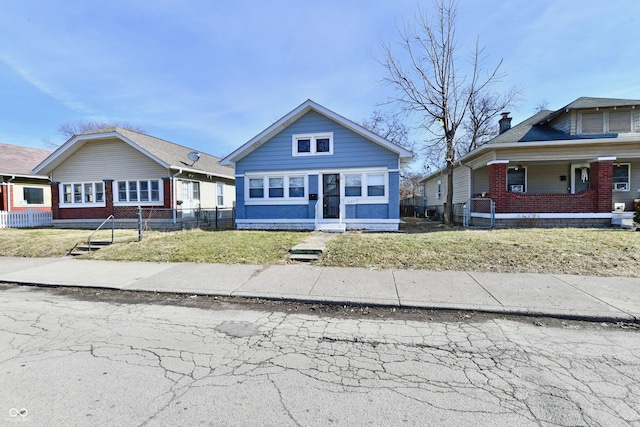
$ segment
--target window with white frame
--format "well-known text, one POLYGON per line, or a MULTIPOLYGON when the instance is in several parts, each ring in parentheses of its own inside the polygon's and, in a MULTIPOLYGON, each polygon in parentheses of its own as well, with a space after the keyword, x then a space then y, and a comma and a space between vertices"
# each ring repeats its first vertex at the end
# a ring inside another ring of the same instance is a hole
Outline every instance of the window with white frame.
POLYGON ((23 187, 23 204, 30 205, 39 205, 44 204, 44 189, 41 187, 23 187))
POLYGON ((292 152, 293 156, 325 155, 329 155, 333 154, 333 133, 312 134, 296 134, 292 136, 292 152))
POLYGON ((356 175, 345 175, 345 197, 360 197, 362 194, 362 177, 361 173, 356 175))
POLYGON ((630 191, 630 164, 626 163, 627 164, 613 164, 613 191, 630 191))
POLYGON ((217 201, 217 206, 224 206, 224 184, 222 183, 216 183, 217 201))
POLYGON ((516 166, 512 167, 508 167, 507 172, 507 191, 512 192, 517 192, 522 193, 526 192, 526 168, 522 166, 516 166))
POLYGON ((614 110, 603 110, 583 112, 579 114, 578 127, 578 133, 583 134, 621 133, 628 133, 634 131, 633 116, 633 110, 624 110, 616 109, 614 110))
POLYGON ((115 194, 116 198, 115 202, 125 203, 134 203, 138 202, 143 203, 156 202, 160 202, 161 196, 161 185, 160 180, 128 180, 126 181, 117 181, 115 184, 115 194))
POLYGON ((437 182, 437 188, 436 199, 441 199, 442 193, 442 182, 443 181, 439 180, 437 182))
POLYGON ((247 188, 248 197, 245 201, 269 201, 292 202, 299 201, 305 198, 306 194, 307 181, 305 176, 295 175, 296 174, 288 175, 277 174, 279 175, 252 176, 248 178, 248 184, 247 188))
POLYGON ((344 193, 345 197, 356 197, 363 198, 366 204, 367 198, 369 201, 376 200, 380 201, 388 199, 388 185, 387 174, 383 172, 361 172, 363 173, 344 174, 344 193))
POLYGON ((104 203, 104 182, 85 182, 83 183, 63 183, 61 186, 61 195, 60 199, 62 205, 102 204, 104 203))

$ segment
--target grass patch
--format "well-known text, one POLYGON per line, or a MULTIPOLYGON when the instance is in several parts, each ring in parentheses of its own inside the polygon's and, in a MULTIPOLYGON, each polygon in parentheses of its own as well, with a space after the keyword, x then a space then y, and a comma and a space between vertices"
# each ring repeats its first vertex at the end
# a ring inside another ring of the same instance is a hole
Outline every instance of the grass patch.
MULTIPOLYGON (((334 237, 318 264, 325 266, 348 267, 471 271, 517 273, 540 273, 640 277, 640 233, 614 229, 574 229, 570 228, 542 229, 471 230, 438 228, 437 231, 406 233, 368 233, 350 232, 334 237)), ((88 259, 161 262, 189 262, 243 264, 284 264, 289 262, 289 249, 304 240, 310 234, 305 232, 246 231, 213 231, 190 230, 173 232, 146 232, 142 242, 119 243, 82 257, 88 259)), ((78 242, 85 241, 90 232, 85 230, 31 229, 1 229, 0 234, 0 256, 35 257, 51 257, 64 256, 78 242)), ((116 230, 116 237, 128 237, 134 241, 138 234, 132 230, 116 230)), ((99 231, 99 238, 110 237, 110 231, 99 231)))
POLYGON ((145 234, 142 242, 135 242, 110 246, 85 257, 93 259, 160 262, 186 262, 209 263, 250 264, 283 264, 288 262, 289 249, 304 240, 310 233, 294 232, 247 231, 215 231, 190 230, 173 232, 149 232, 145 234))
MULTIPOLYGON (((79 242, 85 242, 91 233, 91 231, 85 230, 66 230, 46 228, 40 229, 8 229, 0 229, 0 256, 27 257, 55 257, 64 256, 79 242)), ((116 238, 135 238, 138 232, 131 230, 116 230, 115 233, 116 238)), ((94 235, 93 239, 110 239, 111 235, 111 230, 100 230, 94 235)))
POLYGON ((320 261, 324 266, 350 266, 354 267, 468 271, 522 273, 547 273, 584 275, 640 277, 640 234, 622 230, 557 228, 550 229, 462 230, 458 229, 437 231, 418 234, 390 234, 346 233, 331 241, 325 254, 320 261))

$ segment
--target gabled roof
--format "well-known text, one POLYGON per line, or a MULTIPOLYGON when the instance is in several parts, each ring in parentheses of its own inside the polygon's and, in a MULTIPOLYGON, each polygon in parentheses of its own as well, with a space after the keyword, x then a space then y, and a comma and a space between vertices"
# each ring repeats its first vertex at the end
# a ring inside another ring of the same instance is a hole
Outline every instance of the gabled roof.
POLYGON ((166 168, 219 176, 234 179, 234 168, 220 165, 220 158, 204 153, 199 153, 199 159, 195 162, 188 158, 189 153, 198 151, 165 140, 119 127, 111 127, 74 136, 61 146, 34 170, 39 173, 48 173, 86 143, 90 141, 111 138, 118 138, 166 168))
POLYGON ((350 130, 378 144, 399 155, 401 166, 406 165, 413 158, 413 153, 396 144, 395 144, 359 125, 309 99, 300 105, 243 145, 222 159, 221 164, 226 165, 232 165, 249 154, 304 115, 310 111, 314 111, 328 118, 350 130))
POLYGON ((563 113, 566 113, 572 110, 579 109, 609 108, 618 107, 640 106, 640 100, 609 98, 581 97, 576 100, 545 117, 540 123, 541 124, 548 122, 563 113))
POLYGON ((51 154, 51 151, 36 148, 0 143, 0 175, 18 175, 22 176, 31 175, 34 168, 48 156, 51 154))

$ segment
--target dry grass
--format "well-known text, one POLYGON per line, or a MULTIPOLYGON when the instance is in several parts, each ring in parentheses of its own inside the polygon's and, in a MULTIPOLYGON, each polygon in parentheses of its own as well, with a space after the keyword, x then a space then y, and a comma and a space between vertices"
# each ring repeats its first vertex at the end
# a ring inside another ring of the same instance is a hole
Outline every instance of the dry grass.
MULTIPOLYGON (((331 241, 319 264, 326 266, 382 268, 502 272, 518 272, 640 277, 640 233, 613 229, 514 229, 489 231, 440 228, 426 232, 414 229, 414 233, 369 233, 347 232, 331 241)), ((283 264, 288 262, 288 250, 309 235, 303 232, 232 231, 209 231, 194 230, 174 232, 146 232, 143 241, 117 244, 89 255, 83 258, 131 261, 236 263, 253 264, 283 264)), ((1 229, 0 234, 0 256, 39 257, 63 256, 79 241, 85 240, 90 233, 86 231, 47 229, 29 230, 1 229)), ((136 231, 116 230, 117 235, 135 237, 136 231)))
POLYGON ((305 239, 309 233, 293 232, 245 231, 215 231, 190 230, 174 232, 153 232, 145 233, 143 241, 111 246, 101 250, 91 255, 91 259, 161 262, 189 262, 212 263, 245 264, 282 264, 288 262, 289 249, 305 239))
POLYGON ((543 273, 640 277, 640 233, 609 229, 560 229, 462 230, 458 229, 408 234, 389 234, 347 233, 331 241, 326 253, 320 261, 327 266, 352 266, 357 267, 498 272, 543 273))

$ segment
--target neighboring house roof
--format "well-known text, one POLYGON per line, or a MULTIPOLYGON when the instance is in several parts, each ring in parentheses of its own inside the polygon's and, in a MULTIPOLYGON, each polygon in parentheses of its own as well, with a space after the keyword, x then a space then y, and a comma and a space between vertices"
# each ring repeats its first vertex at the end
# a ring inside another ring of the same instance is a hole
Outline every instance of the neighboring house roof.
POLYGON ((66 142, 36 168, 37 173, 48 173, 60 164, 74 152, 87 142, 107 138, 118 138, 149 157, 168 169, 173 169, 214 175, 234 179, 234 169, 230 167, 219 165, 220 158, 158 138, 119 127, 111 127, 74 136, 66 142), (195 162, 189 158, 189 153, 197 152, 200 158, 195 162))
MULTIPOLYGON (((503 148, 497 145, 507 146, 513 144, 510 148, 518 146, 522 143, 534 143, 526 146, 545 146, 556 141, 560 144, 579 144, 598 143, 604 140, 619 138, 621 134, 570 134, 554 128, 549 123, 558 116, 568 113, 572 110, 640 106, 640 100, 608 98, 581 97, 556 111, 544 110, 537 113, 492 139, 485 144, 466 154, 457 160, 459 165, 488 150, 503 148)), ((419 182, 424 182, 438 175, 443 174, 444 168, 429 175, 419 182)))
POLYGON ((0 143, 0 175, 9 175, 28 176, 32 175, 32 170, 41 162, 51 154, 51 151, 42 149, 0 143))
POLYGON ((640 100, 609 98, 581 97, 564 107, 554 112, 544 119, 540 124, 547 122, 559 115, 570 111, 576 109, 608 108, 630 106, 640 106, 640 100))
POLYGON ((314 111, 334 121, 348 129, 382 146, 399 155, 402 166, 406 165, 413 157, 413 153, 398 145, 391 142, 360 125, 308 99, 303 103, 246 143, 221 160, 221 164, 226 165, 232 165, 249 154, 304 115, 310 111, 314 111))

